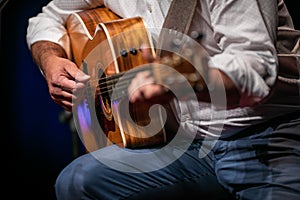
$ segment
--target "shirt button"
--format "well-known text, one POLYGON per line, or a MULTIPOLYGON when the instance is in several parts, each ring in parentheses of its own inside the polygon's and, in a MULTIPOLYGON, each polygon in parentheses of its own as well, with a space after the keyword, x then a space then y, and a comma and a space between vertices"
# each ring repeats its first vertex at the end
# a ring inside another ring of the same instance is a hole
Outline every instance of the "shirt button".
POLYGON ((152 12, 152 6, 149 2, 147 5, 148 12, 149 11, 151 14, 152 12))

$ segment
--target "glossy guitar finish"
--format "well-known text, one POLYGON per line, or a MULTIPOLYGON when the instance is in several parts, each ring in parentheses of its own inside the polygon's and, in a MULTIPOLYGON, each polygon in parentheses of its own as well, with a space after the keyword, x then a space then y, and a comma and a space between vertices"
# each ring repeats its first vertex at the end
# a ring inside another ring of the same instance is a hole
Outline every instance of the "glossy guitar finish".
POLYGON ((207 70, 206 59, 203 49, 195 39, 172 30, 162 31, 164 37, 160 37, 156 51, 149 34, 141 17, 122 19, 106 8, 103 7, 72 14, 68 19, 67 28, 70 38, 74 61, 81 68, 85 67, 84 71, 92 77, 87 89, 93 94, 87 96, 89 100, 89 109, 93 119, 97 119, 89 132, 95 132, 91 134, 82 134, 84 142, 93 150, 99 148, 98 142, 104 138, 88 137, 102 131, 109 140, 106 145, 113 143, 129 148, 138 148, 165 144, 176 132, 178 128, 178 114, 173 113, 173 101, 163 103, 159 106, 154 106, 150 103, 141 103, 129 104, 127 90, 131 80, 140 71, 150 71, 156 83, 167 87, 177 99, 187 94, 191 94, 203 89, 207 70), (148 47, 153 57, 159 59, 160 63, 151 63, 143 57, 140 51, 141 47, 148 47))
MULTIPOLYGON (((67 28, 70 36, 74 61, 78 66, 82 68, 83 64, 87 67, 88 74, 98 79, 91 79, 89 86, 92 92, 95 91, 94 100, 95 111, 100 126, 109 140, 107 144, 115 143, 123 147, 136 148, 152 145, 159 145, 166 142, 166 132, 164 126, 164 117, 161 108, 154 109, 153 117, 149 117, 149 108, 153 105, 147 104, 129 104, 126 94, 128 83, 127 81, 121 83, 123 74, 131 69, 148 64, 148 60, 144 60, 140 52, 141 45, 150 47, 153 56, 155 56, 154 47, 145 28, 143 20, 139 17, 127 19, 121 19, 106 8, 98 8, 91 10, 72 14, 68 20, 67 28), (117 89, 116 84, 122 85, 124 90, 117 89)), ((93 138, 88 138, 86 142, 93 149, 97 149, 93 138)))

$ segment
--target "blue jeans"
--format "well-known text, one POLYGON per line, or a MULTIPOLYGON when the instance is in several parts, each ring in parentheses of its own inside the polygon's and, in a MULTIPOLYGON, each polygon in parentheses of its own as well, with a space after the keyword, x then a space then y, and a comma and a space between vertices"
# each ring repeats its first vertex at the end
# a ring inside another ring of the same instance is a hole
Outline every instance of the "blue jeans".
MULTIPOLYGON (((58 200, 97 199, 113 200, 118 199, 140 199, 144 200, 149 199, 223 199, 251 199, 265 200, 300 199, 300 117, 299 113, 280 118, 244 131, 236 135, 214 141, 195 140, 187 150, 183 150, 180 144, 171 151, 159 155, 158 159, 144 159, 141 164, 139 160, 127 161, 133 158, 115 145, 108 146, 90 154, 84 155, 76 159, 63 170, 58 177, 55 187, 58 200), (163 161, 180 154, 180 157, 164 167, 159 166, 163 161), (158 170, 144 171, 139 166, 151 167, 158 170), (205 153, 201 157, 199 152, 205 153), (131 171, 127 169, 135 169, 131 171)), ((142 153, 151 153, 157 149, 139 149, 130 151, 142 153)))

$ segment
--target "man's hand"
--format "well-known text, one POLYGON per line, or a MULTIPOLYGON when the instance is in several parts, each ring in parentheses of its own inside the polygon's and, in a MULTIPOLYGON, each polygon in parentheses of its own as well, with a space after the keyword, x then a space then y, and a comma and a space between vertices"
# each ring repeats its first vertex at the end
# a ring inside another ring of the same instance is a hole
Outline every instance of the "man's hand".
POLYGON ((51 97, 58 105, 62 106, 66 110, 71 112, 73 104, 72 101, 77 97, 73 95, 75 89, 79 89, 84 87, 84 83, 89 80, 90 77, 82 72, 76 65, 76 64, 71 61, 67 59, 55 56, 51 59, 52 61, 48 65, 44 71, 49 90, 49 93, 51 97))
MULTIPOLYGON (((131 82, 128 88, 129 99, 131 103, 135 103, 139 102, 148 101, 158 102, 162 103, 162 101, 168 101, 171 97, 168 93, 168 89, 165 87, 161 85, 155 83, 155 79, 152 75, 150 71, 143 71, 138 73, 137 73, 135 77, 131 82)), ((149 48, 145 46, 146 47, 142 47, 142 53, 144 58, 150 62, 148 63, 159 63, 159 59, 155 59, 151 54, 149 48)))
POLYGON ((128 89, 129 93, 129 99, 131 103, 133 103, 145 101, 160 101, 167 98, 166 96, 165 96, 168 90, 164 86, 157 84, 155 84, 155 80, 154 79, 151 75, 151 71, 142 71, 144 72, 139 72, 131 82, 128 89))
POLYGON ((31 50, 34 61, 39 66, 43 73, 45 77, 48 87, 50 96, 54 101, 64 109, 68 111, 72 111, 73 102, 72 102, 75 97, 73 91, 77 89, 84 87, 84 83, 88 81, 90 77, 82 72, 75 63, 68 59, 64 50, 57 44, 51 42, 45 41, 41 41, 32 45, 31 50))

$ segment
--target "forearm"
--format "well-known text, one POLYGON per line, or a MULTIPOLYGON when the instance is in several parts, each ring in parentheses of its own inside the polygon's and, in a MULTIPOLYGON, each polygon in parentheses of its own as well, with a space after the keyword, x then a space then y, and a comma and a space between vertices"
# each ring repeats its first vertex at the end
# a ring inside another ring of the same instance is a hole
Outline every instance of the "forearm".
POLYGON ((48 41, 41 41, 34 43, 31 47, 31 49, 32 57, 34 61, 40 68, 43 73, 45 73, 45 67, 48 66, 48 62, 51 62, 51 60, 54 56, 55 57, 67 58, 67 55, 63 48, 59 45, 55 43, 48 41))
POLYGON ((241 97, 239 92, 233 81, 224 73, 217 69, 213 68, 209 70, 208 80, 206 80, 205 85, 201 91, 197 92, 197 97, 199 101, 207 102, 215 104, 218 106, 231 108, 236 107, 240 105, 240 99, 241 97))

